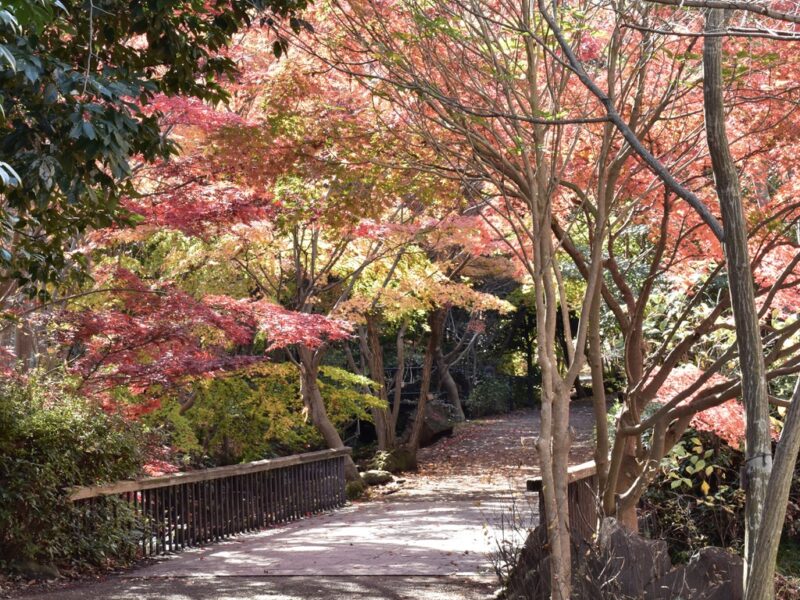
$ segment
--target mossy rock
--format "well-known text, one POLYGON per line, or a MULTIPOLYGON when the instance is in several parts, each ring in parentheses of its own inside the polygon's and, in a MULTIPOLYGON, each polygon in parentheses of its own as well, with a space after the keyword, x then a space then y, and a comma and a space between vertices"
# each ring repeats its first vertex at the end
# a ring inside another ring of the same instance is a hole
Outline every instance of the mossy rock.
POLYGON ((360 498, 364 493, 367 487, 365 483, 361 478, 356 480, 346 482, 345 490, 348 500, 354 500, 360 498))
POLYGON ((387 471, 391 473, 397 473, 416 470, 417 466, 415 454, 406 449, 401 448, 390 451, 378 451, 369 463, 370 470, 378 470, 387 471))
POLYGON ((371 470, 361 473, 361 478, 366 484, 370 486, 383 485, 392 482, 394 478, 390 472, 382 470, 371 470))

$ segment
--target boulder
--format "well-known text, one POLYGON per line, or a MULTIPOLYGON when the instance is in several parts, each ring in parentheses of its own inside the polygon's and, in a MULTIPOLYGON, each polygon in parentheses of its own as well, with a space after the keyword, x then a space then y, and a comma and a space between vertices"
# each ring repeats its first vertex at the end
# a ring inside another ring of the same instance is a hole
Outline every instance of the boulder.
POLYGON ((391 473, 397 473, 416 469, 416 463, 414 455, 408 449, 402 448, 398 448, 391 451, 380 451, 369 461, 368 470, 376 470, 387 471, 391 473))
POLYGON ((394 478, 390 472, 382 470, 369 470, 361 473, 361 477, 364 482, 365 483, 370 486, 383 485, 392 482, 394 478))
POLYGON ((743 562, 741 558, 721 548, 707 547, 698 551, 687 564, 679 566, 652 583, 648 588, 645 595, 645 600, 671 600, 689 598, 696 600, 741 600, 743 596, 743 562))
POLYGON ((528 536, 519 554, 516 564, 511 571, 506 582, 505 591, 507 600, 534 600, 550 598, 549 566, 549 558, 547 554, 547 539, 546 528, 542 525, 538 525, 528 536))
POLYGON ((358 478, 353 480, 346 483, 345 490, 346 496, 348 500, 355 500, 361 497, 364 493, 367 487, 362 478, 358 478))
MULTIPOLYGON (((426 403, 425 410, 425 415, 420 440, 420 447, 424 447, 434 442, 438 439, 446 435, 450 435, 458 421, 454 413, 454 408, 449 404, 445 402, 437 400, 433 400, 426 403)), ((413 423, 413 417, 410 422, 413 423)))
MULTIPOLYGON (((665 541, 647 539, 627 529, 611 517, 602 521, 596 543, 580 543, 573 546, 573 597, 583 599, 612 600, 742 600, 742 559, 720 548, 711 547, 700 550, 687 564, 672 568, 665 541)), ((506 582, 505 592, 507 600, 547 600, 549 596, 549 564, 545 528, 540 525, 528 537, 506 582)))
MULTIPOLYGON (((604 571, 602 578, 614 581, 619 597, 641 598, 648 587, 668 573, 672 566, 669 556, 666 542, 659 540, 649 540, 626 528, 613 518, 607 518, 602 521, 597 541, 596 555, 598 564, 604 571)), ((597 573, 597 578, 602 575, 597 573)))

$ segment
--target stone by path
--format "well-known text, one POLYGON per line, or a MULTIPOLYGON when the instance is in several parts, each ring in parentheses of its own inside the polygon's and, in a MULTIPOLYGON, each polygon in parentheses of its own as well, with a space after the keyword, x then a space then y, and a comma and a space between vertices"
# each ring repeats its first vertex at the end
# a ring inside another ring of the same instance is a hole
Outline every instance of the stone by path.
MULTIPOLYGON (((523 496, 524 480, 536 473, 536 458, 531 439, 524 446, 520 439, 535 437, 539 415, 533 410, 462 424, 451 437, 420 451, 420 473, 409 477, 399 492, 350 505, 342 509, 198 549, 188 550, 94 585, 78 584, 27 598, 42 600, 76 600, 84 598, 133 599, 270 599, 381 600, 390 599, 475 600, 488 597, 497 586, 491 557, 500 542, 520 543, 537 518, 523 496), (508 527, 511 516, 516 526, 508 527)), ((575 405, 573 426, 576 432, 574 462, 586 460, 591 438, 591 406, 575 405)))

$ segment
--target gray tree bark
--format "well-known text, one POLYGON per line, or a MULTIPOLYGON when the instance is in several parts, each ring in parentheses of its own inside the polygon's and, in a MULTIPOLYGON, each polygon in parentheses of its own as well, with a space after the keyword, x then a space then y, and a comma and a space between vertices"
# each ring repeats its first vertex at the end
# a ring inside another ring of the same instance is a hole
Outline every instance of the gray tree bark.
POLYGON ((396 421, 389 406, 388 391, 385 384, 385 378, 382 346, 380 342, 379 329, 379 317, 371 313, 367 317, 367 333, 368 361, 370 376, 377 386, 373 393, 385 403, 384 407, 373 409, 372 413, 378 441, 379 450, 389 451, 396 447, 395 425, 396 421))
POLYGON ((777 554, 784 522, 794 470, 800 448, 800 378, 798 378, 793 394, 792 400, 787 412, 781 437, 775 453, 775 460, 767 488, 766 500, 754 552, 752 556, 746 590, 746 600, 768 600, 774 597, 775 573, 777 554))
MULTIPOLYGON (((704 67, 704 101, 707 137, 723 224, 723 239, 742 378, 742 393, 746 420, 744 485, 746 496, 745 521, 744 575, 746 588, 749 578, 749 570, 755 558, 755 545, 766 503, 768 482, 772 464, 768 395, 765 367, 747 243, 747 231, 737 170, 730 149, 726 132, 723 91, 722 56, 722 38, 718 36, 707 36, 704 41, 703 61, 704 67)), ((719 9, 710 9, 706 18, 706 32, 718 32, 725 28, 725 13, 719 9)))
POLYGON ((406 448, 410 455, 415 459, 420 443, 425 414, 425 410, 430 392, 430 386, 433 366, 436 350, 440 342, 437 334, 440 330, 446 314, 446 309, 439 308, 432 311, 428 319, 430 332, 423 364, 422 378, 419 398, 417 406, 416 414, 406 448))
MULTIPOLYGON (((334 449, 344 448, 345 446, 338 432, 328 416, 318 382, 318 378, 320 358, 315 352, 303 347, 298 351, 301 376, 300 380, 301 395, 311 421, 320 432, 329 448, 334 449)), ((345 474, 348 481, 361 480, 358 471, 351 457, 345 456, 345 474)))

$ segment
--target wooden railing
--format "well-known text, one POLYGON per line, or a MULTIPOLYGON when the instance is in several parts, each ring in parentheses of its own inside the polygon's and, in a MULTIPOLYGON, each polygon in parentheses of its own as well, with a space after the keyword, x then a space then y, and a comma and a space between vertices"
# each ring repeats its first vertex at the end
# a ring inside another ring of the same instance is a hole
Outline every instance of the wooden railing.
POLYGON ((130 529, 132 534, 139 536, 138 544, 144 556, 162 554, 223 539, 237 533, 252 531, 344 505, 345 501, 345 458, 350 452, 349 448, 327 450, 218 468, 70 489, 70 499, 75 503, 89 503, 82 506, 86 527, 97 527, 90 517, 120 519, 115 525, 130 529), (126 510, 117 510, 121 501, 126 510))
MULTIPOLYGON (((571 532, 574 541, 590 541, 596 531, 598 515, 597 498, 597 489, 598 485, 596 465, 594 461, 590 461, 570 467, 568 471, 569 480, 567 489, 571 532)), ((542 482, 541 477, 527 480, 527 492, 538 493, 540 522, 545 523, 545 510, 542 489, 542 482)))

